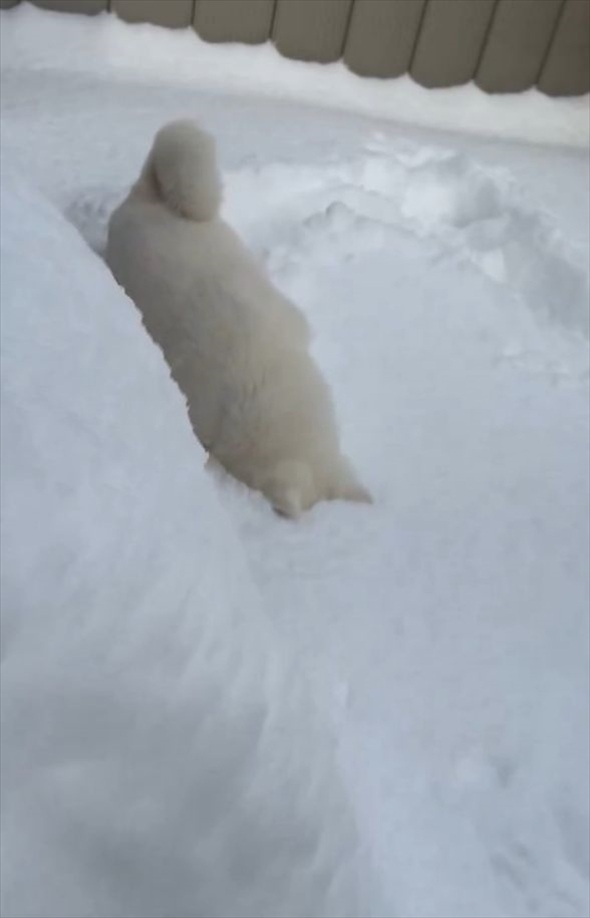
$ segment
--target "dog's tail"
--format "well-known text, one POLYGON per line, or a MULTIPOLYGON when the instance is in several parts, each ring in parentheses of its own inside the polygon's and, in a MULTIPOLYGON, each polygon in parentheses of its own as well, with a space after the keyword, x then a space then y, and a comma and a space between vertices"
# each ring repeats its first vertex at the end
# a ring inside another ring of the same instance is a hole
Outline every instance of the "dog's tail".
POLYGON ((191 120, 178 120, 165 125, 156 135, 145 169, 147 176, 152 179, 155 192, 168 208, 186 218, 196 221, 207 221, 216 217, 220 209, 222 194, 222 185, 217 166, 215 139, 191 120))
POLYGON ((338 465, 333 472, 328 490, 328 499, 333 500, 340 500, 361 503, 373 504, 373 497, 366 487, 359 481, 348 459, 340 455, 340 460, 338 465))
POLYGON ((340 457, 338 463, 331 469, 327 480, 323 485, 319 485, 310 466, 303 461, 281 461, 265 481, 263 489, 277 514, 293 519, 297 518, 319 500, 340 500, 365 503, 372 503, 372 497, 368 491, 358 480, 347 459, 340 457))

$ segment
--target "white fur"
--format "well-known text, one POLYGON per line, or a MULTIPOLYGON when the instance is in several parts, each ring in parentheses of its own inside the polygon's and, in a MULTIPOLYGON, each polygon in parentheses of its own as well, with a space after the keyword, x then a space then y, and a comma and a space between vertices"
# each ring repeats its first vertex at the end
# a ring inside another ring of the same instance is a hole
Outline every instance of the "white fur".
POLYGON ((218 216, 222 193, 213 138, 191 121, 178 121, 159 130, 138 182, 110 220, 107 260, 115 276, 139 308, 149 332, 162 349, 176 381, 187 398, 190 418, 197 435, 210 454, 231 474, 267 497, 277 512, 293 518, 323 499, 371 500, 341 453, 331 393, 309 352, 309 330, 303 314, 274 287, 232 229, 218 216))

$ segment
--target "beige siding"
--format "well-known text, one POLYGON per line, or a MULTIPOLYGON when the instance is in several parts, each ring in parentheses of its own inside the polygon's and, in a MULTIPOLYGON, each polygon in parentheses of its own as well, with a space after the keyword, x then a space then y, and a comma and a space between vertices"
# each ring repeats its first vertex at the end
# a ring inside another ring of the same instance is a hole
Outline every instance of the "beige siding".
POLYGON ((357 0, 353 7, 345 49, 344 58, 349 68, 358 74, 366 76, 391 77, 400 76, 408 71, 416 42, 426 0, 397 0, 397 2, 383 2, 383 0, 357 0))
MULTIPOLYGON (((192 26, 205 41, 259 44, 270 39, 284 56, 304 61, 333 62, 342 58, 351 71, 366 77, 393 78, 409 72, 416 81, 427 87, 455 86, 474 80, 487 92, 519 92, 536 85, 547 95, 580 95, 590 92, 590 0, 31 0, 41 7, 61 11, 95 13, 109 9, 128 22, 147 22, 179 28, 192 26)), ((0 0, 0 8, 15 6, 19 0, 0 0)))
POLYGON ((31 0, 38 6, 48 10, 62 12, 72 12, 90 14, 94 14, 102 12, 108 8, 108 0, 31 0))
POLYGON ((539 81, 539 89, 550 95, 571 95, 584 94, 590 92, 590 54, 589 45, 590 23, 590 0, 566 0, 558 26, 539 81))
POLYGON ((552 39, 564 0, 500 0, 495 12, 477 75, 477 84, 487 91, 504 92, 523 91, 535 85, 552 39))
POLYGON ((458 85, 471 81, 475 75, 495 6, 495 0, 429 0, 426 7, 410 73, 418 83, 429 88, 458 85))
POLYGON ((121 18, 129 22, 148 22, 172 28, 187 27, 192 23, 194 0, 111 0, 111 9, 117 13, 121 18))
POLYGON ((313 61, 326 63, 338 60, 342 55, 353 0, 277 0, 272 37, 279 51, 287 57, 308 61, 313 61))
POLYGON ((194 18, 194 25, 199 35, 208 42, 239 42, 253 44, 262 43, 268 40, 270 36, 276 0, 196 0, 194 18))

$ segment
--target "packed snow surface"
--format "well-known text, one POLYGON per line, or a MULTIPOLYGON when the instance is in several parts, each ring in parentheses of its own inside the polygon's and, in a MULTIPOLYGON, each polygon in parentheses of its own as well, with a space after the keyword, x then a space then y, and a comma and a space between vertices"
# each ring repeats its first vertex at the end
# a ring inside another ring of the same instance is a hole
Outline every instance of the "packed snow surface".
POLYGON ((500 96, 487 94, 474 85, 432 90, 423 88, 408 76, 393 80, 371 79, 354 75, 342 61, 327 65, 291 60, 282 57, 270 42, 262 46, 208 44, 199 38, 193 29, 166 31, 149 24, 129 25, 108 14, 83 18, 77 16, 57 17, 24 3, 4 15, 1 40, 3 67, 41 69, 54 66, 56 48, 68 48, 58 63, 65 73, 92 73, 103 78, 109 74, 178 84, 179 80, 195 87, 288 99, 421 125, 579 147, 589 144, 588 97, 553 99, 534 89, 522 93, 500 96))
MULTIPOLYGON (((248 674, 263 668, 267 653, 293 659, 338 740, 335 764, 316 736, 302 740, 312 773, 345 789, 317 813, 317 832, 329 838, 325 874, 356 857, 351 819, 372 856, 386 900, 381 914, 406 918, 586 918, 589 910, 589 555, 588 160, 586 151, 526 146, 451 133, 393 123, 375 101, 374 118, 241 94, 235 80, 241 49, 207 48, 200 80, 183 64, 190 35, 21 9, 3 14, 2 153, 63 212, 100 255, 109 214, 136 176, 156 128, 175 116, 195 116, 217 135, 226 182, 225 215, 258 254, 279 286, 305 310, 315 335, 314 352, 335 393, 345 449, 376 498, 375 506, 319 505, 297 525, 278 520, 259 496, 205 475, 198 446, 190 447, 169 382, 123 296, 107 284, 106 271, 69 229, 70 263, 59 270, 62 287, 38 270, 47 305, 71 288, 106 313, 96 353, 105 362, 100 374, 86 368, 87 422, 51 432, 52 407, 69 404, 84 358, 75 310, 55 303, 63 365, 45 394, 44 373, 3 360, 3 400, 27 373, 36 407, 9 413, 7 491, 13 478, 27 514, 4 522, 20 551, 2 571, 13 596, 3 630, 3 703, 11 725, 37 694, 35 717, 27 731, 8 730, 4 754, 14 763, 4 824, 14 841, 5 854, 15 891, 10 914, 34 914, 44 890, 57 890, 73 843, 87 837, 71 882, 88 913, 121 871, 122 827, 141 841, 132 866, 159 890, 153 915, 171 914, 182 896, 186 915, 202 915, 184 871, 199 837, 188 797, 187 768, 199 778, 202 713, 189 678, 181 687, 163 677, 167 654, 179 654, 200 682, 199 630, 218 620, 220 653, 238 652, 248 674), (82 636, 69 636, 77 585, 90 583, 97 544, 106 579, 107 624, 99 627, 89 606, 82 636), (134 808, 134 750, 126 745, 100 770, 127 718, 140 729, 142 749, 161 748, 155 770, 140 770, 144 808, 134 808), (83 729, 70 699, 93 690, 119 696, 124 713, 88 716, 83 729), (102 689, 106 635, 118 666, 133 652, 134 665, 152 668, 150 693, 123 672, 102 689), (103 465, 111 448, 121 518, 100 527, 103 465), (55 469, 58 449, 69 456, 62 478, 50 476, 31 450, 48 449, 55 469), (133 532, 148 560, 148 578, 131 566, 133 532), (126 327, 127 372, 150 384, 120 380, 122 347, 118 322, 126 327), (107 608, 125 574, 134 602, 107 608), (46 690, 56 660, 68 671, 58 691, 46 690), (53 789, 43 765, 48 748, 62 794, 53 789), (196 728, 194 745, 175 732, 183 717, 196 728), (235 567, 249 599, 231 600, 235 567), (84 767, 96 768, 92 794, 78 758, 86 744, 84 767), (125 443, 127 472, 117 476, 117 449, 125 443), (66 559, 55 550, 54 528, 63 533, 66 559), (134 48, 144 67, 119 64, 134 48), (178 49, 178 75, 164 60, 178 49), (135 441, 117 427, 128 418, 135 441), (55 724, 50 744, 40 722, 55 724), (155 734, 171 718, 164 742, 155 734), (126 381, 120 405, 111 396, 126 381), (41 600, 44 582, 57 591, 41 600)), ((3 341, 29 341, 22 360, 42 361, 44 329, 31 275, 50 258, 58 223, 29 224, 14 205, 3 214, 10 256, 9 288, 29 291, 3 333, 3 341)), ((252 675, 247 691, 285 718, 285 734, 268 740, 295 763, 297 793, 282 825, 296 825, 307 773, 292 732, 307 720, 290 708, 285 676, 275 700, 252 675)), ((578 113, 588 100, 556 103, 552 137, 531 95, 527 135, 559 143, 558 122, 579 138, 578 113)), ((231 724, 217 707, 204 727, 215 744, 231 743, 231 724)), ((274 820, 285 778, 260 766, 274 820)), ((213 678, 238 694, 225 661, 213 678)), ((296 849, 294 873, 310 852, 296 849)), ((265 48, 269 83, 277 72, 265 48)), ((212 796, 225 794, 225 771, 212 796)), ((494 99, 498 113, 516 102, 494 99)))

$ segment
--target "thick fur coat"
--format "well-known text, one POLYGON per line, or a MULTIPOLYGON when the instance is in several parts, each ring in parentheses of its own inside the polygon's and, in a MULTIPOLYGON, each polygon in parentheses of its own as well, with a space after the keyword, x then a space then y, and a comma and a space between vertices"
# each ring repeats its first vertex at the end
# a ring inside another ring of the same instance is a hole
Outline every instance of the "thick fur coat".
POLYGON ((173 376, 186 397, 193 429, 208 452, 226 471, 250 487, 263 493, 278 513, 294 518, 323 499, 371 500, 340 450, 335 413, 329 388, 309 352, 309 329, 304 315, 278 291, 232 229, 219 217, 222 189, 213 138, 192 121, 176 121, 159 130, 140 177, 109 222, 107 260, 115 276, 142 313, 147 330, 162 349, 173 376))

